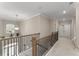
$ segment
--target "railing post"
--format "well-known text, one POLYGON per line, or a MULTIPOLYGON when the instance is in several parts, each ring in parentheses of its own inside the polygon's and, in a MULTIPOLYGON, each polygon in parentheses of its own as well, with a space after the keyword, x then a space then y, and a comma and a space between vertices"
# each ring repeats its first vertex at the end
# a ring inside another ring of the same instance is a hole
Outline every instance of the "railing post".
POLYGON ((4 55, 3 54, 2 52, 3 48, 2 50, 2 45, 4 42, 5 41, 0 41, 0 56, 4 55))
POLYGON ((36 37, 32 37, 32 56, 37 56, 37 42, 36 37))

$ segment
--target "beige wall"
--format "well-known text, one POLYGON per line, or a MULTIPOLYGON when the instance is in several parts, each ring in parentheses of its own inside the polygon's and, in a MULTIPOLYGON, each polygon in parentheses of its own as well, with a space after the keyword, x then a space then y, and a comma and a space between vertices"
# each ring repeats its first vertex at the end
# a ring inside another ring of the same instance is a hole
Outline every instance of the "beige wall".
POLYGON ((3 22, 4 21, 0 20, 0 34, 3 34, 3 22))
POLYGON ((44 37, 50 35, 50 19, 47 17, 43 15, 41 15, 40 18, 40 33, 41 33, 40 37, 44 37))
POLYGON ((44 37, 50 35, 52 31, 53 32, 56 32, 58 29, 58 21, 55 19, 51 19, 48 17, 44 15, 40 15, 33 17, 27 20, 20 22, 20 31, 21 35, 24 35, 36 33, 41 33, 40 36, 40 37, 44 37))
POLYGON ((28 20, 20 22, 20 31, 21 35, 25 35, 29 34, 38 33, 39 31, 39 25, 40 19, 39 21, 40 17, 38 16, 36 17, 34 17, 28 20))
POLYGON ((21 22, 20 23, 20 33, 23 35, 31 34, 36 33, 40 33, 40 37, 44 37, 48 35, 49 35, 50 31, 50 27, 49 23, 50 25, 50 21, 46 16, 40 15, 38 16, 36 16, 29 19, 25 21, 21 22))
POLYGON ((54 19, 51 19, 50 22, 50 32, 56 32, 58 29, 58 20, 54 19))
POLYGON ((79 48, 79 7, 77 7, 76 10, 76 42, 75 42, 78 48, 79 48))

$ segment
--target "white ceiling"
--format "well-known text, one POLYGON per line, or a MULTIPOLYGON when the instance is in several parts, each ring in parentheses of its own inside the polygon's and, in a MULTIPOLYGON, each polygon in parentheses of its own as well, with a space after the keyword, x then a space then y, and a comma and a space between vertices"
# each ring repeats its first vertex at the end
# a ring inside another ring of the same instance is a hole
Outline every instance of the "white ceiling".
POLYGON ((4 20, 16 20, 16 14, 19 15, 17 17, 18 19, 17 20, 22 20, 27 19, 35 15, 38 15, 39 13, 49 16, 51 18, 55 17, 53 18, 59 18, 60 19, 64 18, 68 19, 74 17, 75 15, 75 9, 68 3, 70 2, 0 2, 0 18, 4 20), (64 16, 62 12, 63 12, 63 10, 66 10, 67 12, 64 16))

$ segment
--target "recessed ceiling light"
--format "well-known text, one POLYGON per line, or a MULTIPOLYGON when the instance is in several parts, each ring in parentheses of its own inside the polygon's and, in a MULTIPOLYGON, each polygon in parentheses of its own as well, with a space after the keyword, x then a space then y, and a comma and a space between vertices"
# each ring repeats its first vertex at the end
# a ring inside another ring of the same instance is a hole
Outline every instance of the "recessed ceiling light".
POLYGON ((64 9, 63 14, 66 14, 66 11, 64 9))

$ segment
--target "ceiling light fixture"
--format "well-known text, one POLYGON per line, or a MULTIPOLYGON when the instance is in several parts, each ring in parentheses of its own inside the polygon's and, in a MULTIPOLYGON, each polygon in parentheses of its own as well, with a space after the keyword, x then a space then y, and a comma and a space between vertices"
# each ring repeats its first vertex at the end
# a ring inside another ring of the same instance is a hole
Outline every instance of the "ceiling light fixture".
POLYGON ((15 27, 15 30, 19 30, 19 28, 17 27, 15 27))
POLYGON ((66 14, 66 11, 64 9, 63 14, 66 14))
MULTIPOLYGON (((13 29, 18 30, 19 30, 19 27, 16 27, 13 29)), ((16 22, 17 20, 18 14, 16 14, 16 22)))

